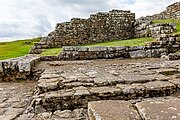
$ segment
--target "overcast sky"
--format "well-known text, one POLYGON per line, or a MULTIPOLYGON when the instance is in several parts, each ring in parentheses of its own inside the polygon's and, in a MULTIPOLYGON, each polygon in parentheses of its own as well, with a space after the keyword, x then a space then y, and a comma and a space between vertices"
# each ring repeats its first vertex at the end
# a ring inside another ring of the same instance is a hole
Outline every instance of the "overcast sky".
POLYGON ((163 11, 169 5, 180 0, 0 0, 0 41, 9 40, 29 38, 41 36, 46 36, 50 31, 54 30, 56 23, 60 22, 69 21, 71 18, 76 17, 87 18, 90 14, 95 13, 101 11, 109 11, 113 9, 131 10, 131 11, 136 13, 136 18, 143 16, 149 15, 163 11))

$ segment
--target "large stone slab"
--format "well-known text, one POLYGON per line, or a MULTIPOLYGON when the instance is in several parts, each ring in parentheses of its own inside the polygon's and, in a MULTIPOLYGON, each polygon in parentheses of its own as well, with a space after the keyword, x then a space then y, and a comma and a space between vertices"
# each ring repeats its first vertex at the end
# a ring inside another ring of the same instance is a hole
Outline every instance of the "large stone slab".
POLYGON ((125 83, 144 83, 154 80, 154 76, 152 75, 138 75, 130 73, 126 74, 128 73, 124 74, 122 74, 121 77, 125 83))
POLYGON ((132 103, 131 105, 128 101, 121 101, 116 100, 114 101, 101 101, 89 102, 88 105, 88 109, 89 119, 92 120, 140 120, 140 116, 139 116, 137 111, 132 107, 132 103))
POLYGON ((180 99, 172 97, 167 97, 169 98, 159 98, 147 99, 141 102, 136 104, 136 108, 137 107, 139 112, 141 116, 144 120, 180 120, 180 99))
POLYGON ((167 81, 152 81, 154 82, 150 82, 143 84, 145 87, 147 92, 146 96, 149 97, 154 97, 158 95, 160 96, 164 96, 169 95, 175 92, 176 90, 176 86, 173 84, 167 81))

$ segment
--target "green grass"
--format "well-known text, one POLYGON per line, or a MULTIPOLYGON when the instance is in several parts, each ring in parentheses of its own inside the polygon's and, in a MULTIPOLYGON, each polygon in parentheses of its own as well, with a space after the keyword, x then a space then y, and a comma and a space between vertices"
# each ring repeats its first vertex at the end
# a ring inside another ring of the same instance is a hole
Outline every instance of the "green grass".
POLYGON ((151 22, 156 23, 176 23, 176 30, 178 30, 174 33, 172 34, 180 34, 180 20, 175 20, 170 19, 166 20, 154 20, 151 22))
MULTIPOLYGON (((137 38, 137 39, 121 40, 116 40, 108 42, 96 43, 97 44, 83 45, 82 46, 92 47, 95 46, 140 46, 145 45, 146 42, 150 42, 155 40, 152 38, 137 38)), ((43 52, 39 55, 44 56, 54 56, 60 54, 58 53, 62 51, 62 48, 52 48, 50 49, 44 49, 44 52, 43 52)))
MULTIPOLYGON (((83 45, 82 46, 92 47, 95 46, 140 46, 145 45, 146 42, 150 42, 155 40, 152 38, 138 38, 136 39, 120 40, 116 40, 108 42, 96 43, 97 44, 83 45)), ((50 49, 44 49, 44 52, 43 52, 39 55, 44 56, 54 56, 60 54, 58 53, 62 51, 62 48, 52 48, 50 49)))
POLYGON ((0 43, 0 60, 2 60, 12 58, 18 57, 28 54, 28 52, 32 46, 33 46, 34 42, 38 42, 40 39, 41 38, 36 38, 34 39, 21 40, 10 42, 4 42, 0 43))
POLYGON ((145 37, 147 38, 138 38, 134 39, 122 40, 116 40, 108 42, 98 43, 90 45, 84 45, 87 46, 142 46, 146 44, 146 42, 151 42, 155 40, 153 38, 149 38, 145 37))
POLYGON ((62 52, 62 48, 52 48, 50 49, 44 49, 44 52, 43 52, 39 55, 44 56, 54 56, 58 55, 61 50, 62 52))

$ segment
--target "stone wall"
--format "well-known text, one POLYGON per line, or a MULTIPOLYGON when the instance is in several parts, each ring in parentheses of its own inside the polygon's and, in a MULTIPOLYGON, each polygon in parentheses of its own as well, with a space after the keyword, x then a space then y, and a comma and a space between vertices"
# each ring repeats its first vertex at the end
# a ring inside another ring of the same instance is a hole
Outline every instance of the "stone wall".
POLYGON ((168 6, 165 11, 162 12, 158 14, 155 14, 151 16, 142 17, 139 19, 148 20, 154 20, 169 19, 175 19, 179 20, 180 18, 180 2, 177 2, 173 4, 168 6))
POLYGON ((135 37, 139 38, 144 37, 151 37, 155 38, 159 37, 163 34, 168 34, 172 33, 176 31, 176 24, 172 23, 167 23, 153 24, 149 21, 136 21, 135 28, 135 37))
POLYGON ((63 52, 60 53, 59 58, 61 60, 78 60, 97 59, 104 59, 123 58, 121 59, 128 58, 158 58, 162 56, 163 55, 167 55, 170 53, 176 52, 176 51, 180 49, 180 45, 179 41, 180 37, 176 35, 168 35, 164 34, 163 36, 157 38, 157 41, 148 43, 146 46, 127 46, 109 47, 89 47, 71 46, 67 46, 63 47, 63 52))
POLYGON ((63 52, 60 53, 60 58, 64 60, 81 60, 98 59, 107 59, 122 58, 120 59, 129 58, 157 58, 164 54, 166 55, 168 52, 168 50, 164 48, 160 48, 160 46, 152 47, 137 46, 129 47, 130 46, 122 47, 81 47, 73 46, 75 47, 70 46, 69 47, 65 47, 63 48, 63 52))
POLYGON ((36 64, 40 62, 40 57, 38 57, 34 55, 26 55, 28 56, 24 56, 17 58, 9 59, 5 60, 1 60, 0 63, 0 81, 8 81, 23 80, 21 79, 25 80, 30 79, 32 76, 33 78, 32 72, 32 68, 35 67, 36 64))
POLYGON ((135 14, 129 11, 115 10, 111 10, 113 11, 105 12, 98 12, 100 13, 90 15, 90 18, 86 19, 74 18, 69 22, 62 23, 58 23, 54 31, 48 34, 48 36, 41 39, 41 42, 36 44, 35 45, 30 52, 31 53, 35 53, 42 52, 37 50, 39 49, 53 47, 59 47, 73 45, 87 44, 106 41, 118 39, 126 39, 133 38, 134 36, 134 30, 135 14))

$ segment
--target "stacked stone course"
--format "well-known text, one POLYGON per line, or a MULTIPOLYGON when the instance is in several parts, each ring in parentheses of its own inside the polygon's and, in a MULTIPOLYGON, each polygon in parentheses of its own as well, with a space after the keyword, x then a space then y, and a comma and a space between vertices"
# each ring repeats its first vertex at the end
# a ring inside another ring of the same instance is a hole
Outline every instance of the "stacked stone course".
POLYGON ((172 33, 176 31, 176 24, 172 23, 167 23, 153 24, 149 21, 143 21, 145 22, 139 21, 135 26, 135 37, 139 38, 144 37, 151 37, 155 38, 159 37, 163 34, 168 34, 172 33))
POLYGON ((73 18, 70 22, 58 23, 55 29, 56 30, 52 32, 46 37, 42 38, 40 43, 35 44, 35 45, 30 52, 31 53, 38 53, 43 52, 39 49, 55 47, 60 47, 64 46, 73 45, 87 44, 100 42, 118 39, 126 39, 133 38, 135 33, 134 30, 135 14, 128 11, 117 10, 113 10, 109 12, 98 12, 100 13, 90 15, 90 18, 87 19, 73 18))
POLYGON ((0 81, 7 81, 24 80, 31 79, 32 76, 33 78, 32 72, 32 68, 36 66, 40 61, 40 57, 33 55, 26 55, 28 56, 24 56, 17 58, 16 58, 5 60, 1 60, 0 63, 0 81))
POLYGON ((175 19, 179 20, 180 18, 180 2, 177 2, 173 4, 168 6, 165 11, 162 12, 158 14, 155 14, 151 16, 142 17, 139 19, 148 20, 155 20, 170 19, 175 19))

